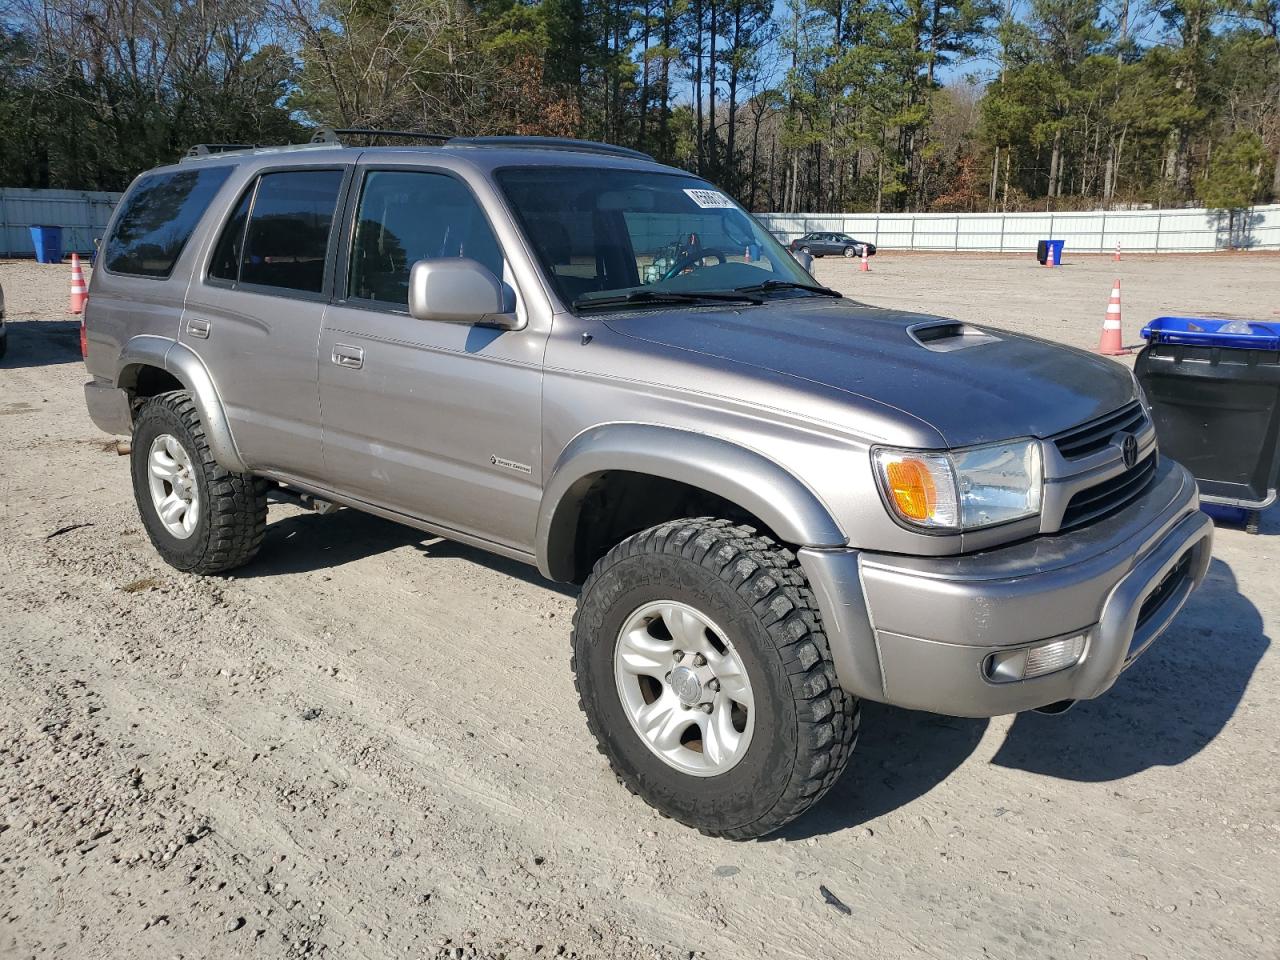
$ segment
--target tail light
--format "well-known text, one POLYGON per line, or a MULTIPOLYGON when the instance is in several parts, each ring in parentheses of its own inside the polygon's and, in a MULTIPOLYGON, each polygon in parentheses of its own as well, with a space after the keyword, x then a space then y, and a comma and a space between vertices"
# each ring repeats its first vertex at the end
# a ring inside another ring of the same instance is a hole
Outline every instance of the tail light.
POLYGON ((83 359, 87 359, 87 331, 84 317, 82 314, 79 331, 80 346, 83 359))

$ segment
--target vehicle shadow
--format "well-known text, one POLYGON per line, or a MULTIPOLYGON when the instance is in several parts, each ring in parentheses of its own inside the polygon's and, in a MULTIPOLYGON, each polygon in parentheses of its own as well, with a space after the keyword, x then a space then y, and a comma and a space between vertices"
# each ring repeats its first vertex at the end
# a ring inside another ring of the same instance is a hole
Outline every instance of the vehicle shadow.
POLYGON ((80 321, 52 321, 22 320, 10 318, 6 321, 7 339, 7 353, 0 361, 0 369, 10 369, 64 364, 82 361, 79 337, 80 321))
MULTIPOLYGON (((270 577, 331 569, 407 546, 414 546, 427 560, 453 558, 463 559, 511 577, 571 596, 576 595, 576 588, 546 580, 531 566, 394 522, 352 509, 340 509, 330 514, 299 513, 268 523, 261 552, 254 561, 236 572, 236 578, 270 577)), ((430 565, 425 565, 424 576, 429 575, 430 565)))
POLYGON ((1214 559, 1206 579, 1179 616, 1173 627, 1099 699, 1078 703, 1069 713, 1056 717, 1027 713, 1018 715, 992 761, 997 765, 1072 781, 1103 782, 1127 777, 1156 766, 1173 766, 1188 760, 1216 738, 1236 711, 1256 667, 1270 645, 1258 608, 1238 592, 1234 575, 1227 563, 1214 559))
POLYGON ((843 776, 813 811, 766 839, 801 840, 842 830, 874 819, 924 796, 959 767, 974 752, 988 726, 989 720, 948 717, 863 701, 859 741, 843 776))
MULTIPOLYGON (((1238 591, 1234 574, 1226 563, 1214 559, 1207 577, 1171 629, 1099 699, 1082 702, 1064 715, 1050 716, 1027 712, 1018 714, 991 762, 1004 767, 1078 782, 1104 782, 1128 777, 1155 766, 1172 766, 1185 762, 1215 739, 1236 711, 1254 671, 1270 645, 1259 610, 1238 591)), ((922 797, 964 763, 974 751, 988 726, 988 720, 952 718, 863 702, 861 737, 845 774, 816 808, 772 837, 795 840, 831 833, 874 819, 922 797)))

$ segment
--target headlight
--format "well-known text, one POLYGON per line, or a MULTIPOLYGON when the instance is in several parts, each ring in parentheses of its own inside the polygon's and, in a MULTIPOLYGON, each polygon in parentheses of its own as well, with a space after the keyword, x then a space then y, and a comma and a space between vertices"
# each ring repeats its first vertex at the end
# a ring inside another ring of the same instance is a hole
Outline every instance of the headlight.
POLYGON ((897 517, 911 526, 942 532, 976 529, 1037 515, 1041 510, 1042 482, 1041 446, 1037 440, 1016 440, 946 452, 918 451, 881 447, 873 449, 873 462, 886 502, 897 517))

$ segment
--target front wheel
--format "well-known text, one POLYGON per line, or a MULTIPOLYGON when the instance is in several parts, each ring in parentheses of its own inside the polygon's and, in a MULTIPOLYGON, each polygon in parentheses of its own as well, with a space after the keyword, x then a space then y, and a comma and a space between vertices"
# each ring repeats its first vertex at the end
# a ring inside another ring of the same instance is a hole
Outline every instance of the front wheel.
POLYGON ((230 472, 218 464, 208 447, 201 418, 190 395, 183 391, 158 395, 145 403, 136 420, 132 439, 131 468, 135 498, 143 524, 154 547, 165 561, 181 571, 207 575, 224 572, 247 562, 257 553, 265 531, 267 510, 267 482, 252 475, 230 472))
POLYGON ((844 258, 853 258, 859 255, 858 250, 852 246, 846 246, 843 251, 844 258))
POLYGON ((793 554, 747 527, 721 520, 702 518, 676 521, 645 530, 620 544, 598 563, 580 596, 573 635, 575 681, 588 725, 621 783, 662 813, 710 835, 743 840, 769 834, 802 814, 832 786, 845 767, 858 731, 858 702, 839 687, 814 598, 793 554))

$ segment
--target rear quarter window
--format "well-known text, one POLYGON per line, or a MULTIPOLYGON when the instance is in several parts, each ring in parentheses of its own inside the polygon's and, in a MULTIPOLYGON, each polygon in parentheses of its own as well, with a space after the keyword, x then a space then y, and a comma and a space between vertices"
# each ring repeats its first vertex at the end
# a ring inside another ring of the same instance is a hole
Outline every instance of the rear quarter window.
POLYGON ((193 170, 183 170, 144 176, 128 194, 105 247, 104 256, 105 269, 112 273, 163 279, 169 277, 188 240, 212 199, 231 173, 232 167, 224 166, 193 170))

